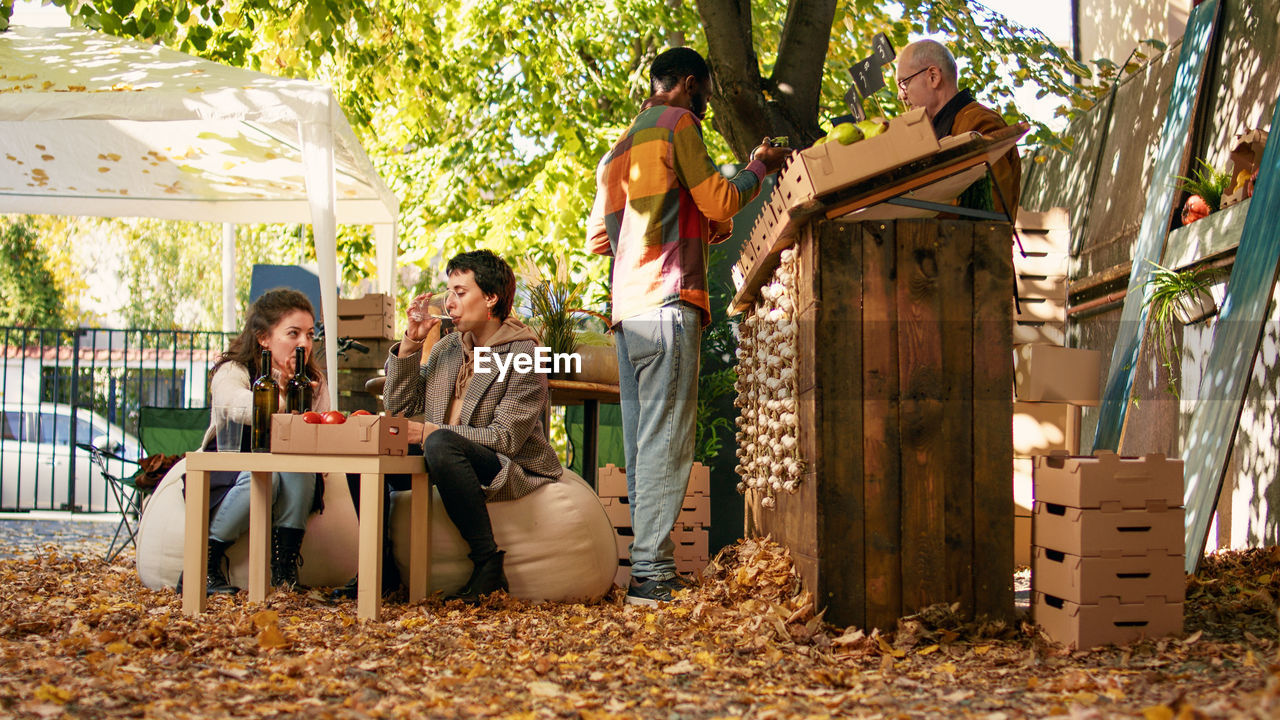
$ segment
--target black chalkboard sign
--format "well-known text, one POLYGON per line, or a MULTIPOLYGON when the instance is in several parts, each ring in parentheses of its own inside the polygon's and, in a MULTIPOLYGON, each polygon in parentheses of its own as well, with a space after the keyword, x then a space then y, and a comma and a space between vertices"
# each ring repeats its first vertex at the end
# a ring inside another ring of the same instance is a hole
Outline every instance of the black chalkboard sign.
POLYGON ((845 94, 845 100, 851 112, 857 120, 866 119, 861 100, 886 87, 882 68, 895 59, 896 54, 887 36, 882 31, 874 37, 872 43, 872 54, 849 68, 849 72, 852 78, 852 84, 845 94))

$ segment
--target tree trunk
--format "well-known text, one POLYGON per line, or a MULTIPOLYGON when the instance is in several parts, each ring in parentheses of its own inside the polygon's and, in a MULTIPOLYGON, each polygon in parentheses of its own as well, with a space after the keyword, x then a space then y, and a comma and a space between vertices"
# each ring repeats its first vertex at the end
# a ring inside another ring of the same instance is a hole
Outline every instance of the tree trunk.
POLYGON ((772 77, 765 78, 761 75, 753 41, 750 0, 699 0, 698 9, 708 44, 708 61, 714 78, 713 103, 713 126, 726 140, 738 159, 744 161, 765 136, 787 135, 795 146, 805 146, 821 135, 817 119, 823 67, 835 12, 835 0, 791 0, 779 44, 779 53, 772 77))

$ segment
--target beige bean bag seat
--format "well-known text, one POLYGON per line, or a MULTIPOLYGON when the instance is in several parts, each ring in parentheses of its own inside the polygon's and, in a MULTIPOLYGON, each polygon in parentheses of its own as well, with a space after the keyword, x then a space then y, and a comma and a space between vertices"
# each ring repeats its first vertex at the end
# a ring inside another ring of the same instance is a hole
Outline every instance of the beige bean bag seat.
MULTIPOLYGON (((598 599, 611 589, 617 566, 614 532, 596 494, 579 476, 567 470, 559 482, 546 484, 521 499, 488 505, 498 546, 506 552, 505 569, 513 596, 527 600, 590 601, 598 599)), ((302 548, 301 583, 315 587, 339 586, 357 573, 358 523, 343 474, 325 475, 325 512, 311 516, 302 548)), ((152 589, 175 586, 181 571, 184 541, 185 507, 181 484, 186 462, 180 462, 170 471, 146 504, 137 537, 137 570, 142 583, 152 589)), ((465 543, 445 513, 438 495, 433 489, 430 591, 460 589, 472 570, 465 543)), ((408 577, 409 492, 393 492, 390 510, 396 562, 403 576, 408 577)), ((229 551, 232 584, 247 588, 247 533, 229 551)))

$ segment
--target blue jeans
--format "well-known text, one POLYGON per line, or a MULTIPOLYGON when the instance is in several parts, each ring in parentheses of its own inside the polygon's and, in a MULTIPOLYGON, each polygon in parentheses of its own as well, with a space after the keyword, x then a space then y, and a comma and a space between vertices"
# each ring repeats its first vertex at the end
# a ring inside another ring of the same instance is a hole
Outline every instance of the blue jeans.
MULTIPOLYGON (((272 473, 272 526, 304 530, 313 503, 316 482, 314 473, 272 473)), ((234 485, 219 504, 209 524, 209 535, 211 539, 226 542, 235 542, 248 528, 250 509, 250 492, 251 474, 246 471, 239 474, 234 485)))
POLYGON ((695 437, 700 344, 702 332, 700 310, 684 302, 668 305, 619 322, 615 330, 620 380, 620 394, 629 502, 634 538, 630 549, 631 575, 639 580, 668 579, 675 575, 674 548, 670 535, 683 503, 692 466, 695 437))

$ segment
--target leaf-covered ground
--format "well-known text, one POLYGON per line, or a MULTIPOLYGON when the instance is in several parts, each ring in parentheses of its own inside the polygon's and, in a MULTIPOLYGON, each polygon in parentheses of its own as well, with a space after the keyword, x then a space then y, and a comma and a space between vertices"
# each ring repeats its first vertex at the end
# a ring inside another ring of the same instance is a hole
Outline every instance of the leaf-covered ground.
POLYGON ((241 596, 211 598, 209 613, 186 618, 174 592, 145 590, 127 560, 113 564, 54 552, 0 561, 0 717, 201 717, 413 718, 418 717, 639 718, 962 717, 1274 717, 1280 712, 1275 596, 1280 592, 1280 552, 1258 551, 1217 556, 1189 586, 1185 637, 1071 653, 1041 638, 1029 624, 962 623, 945 607, 929 608, 886 635, 824 626, 797 583, 787 554, 766 541, 745 541, 723 553, 688 599, 656 610, 623 606, 619 591, 598 605, 532 604, 501 598, 475 609, 433 600, 413 606, 390 602, 380 622, 357 621, 352 603, 327 605, 316 594, 274 594, 265 605, 251 605, 241 596))

